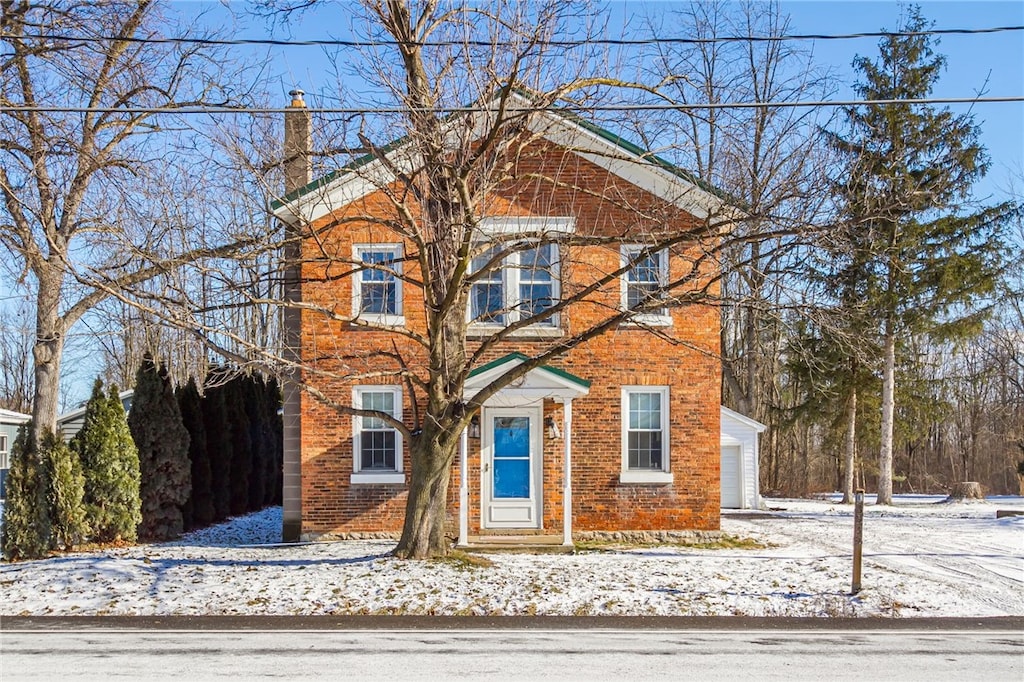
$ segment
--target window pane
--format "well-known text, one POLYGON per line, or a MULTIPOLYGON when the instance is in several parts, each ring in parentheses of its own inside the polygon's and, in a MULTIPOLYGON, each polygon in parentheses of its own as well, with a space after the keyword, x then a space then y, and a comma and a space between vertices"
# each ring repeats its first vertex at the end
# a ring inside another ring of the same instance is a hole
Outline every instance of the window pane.
POLYGON ((516 458, 529 457, 529 417, 496 417, 494 421, 494 458, 516 458))
POLYGON ((495 459, 493 469, 493 497, 498 498, 530 498, 529 471, 529 459, 495 459))
POLYGON ((361 311, 366 313, 383 314, 396 314, 397 305, 396 286, 394 281, 388 282, 374 282, 370 283, 364 282, 361 289, 361 311))
POLYGON ((660 415, 661 409, 661 393, 629 393, 629 429, 661 429, 660 415))
MULTIPOLYGON (((372 269, 365 269, 360 272, 360 311, 373 314, 397 314, 397 279, 395 273, 372 269)), ((388 267, 399 267, 395 260, 397 252, 389 250, 365 251, 360 253, 360 258, 363 263, 382 265, 388 267)))
POLYGON ((360 469, 365 470, 395 470, 396 450, 396 433, 392 431, 362 431, 361 436, 361 460, 360 469))
POLYGON ((662 435, 660 431, 631 431, 628 435, 628 460, 630 469, 649 469, 662 470, 662 435))
POLYGON ((551 267, 554 244, 545 244, 533 249, 521 252, 519 260, 522 272, 521 279, 532 281, 551 281, 552 277, 551 267))
MULTIPOLYGON (((659 283, 661 279, 661 252, 653 252, 635 261, 634 265, 627 273, 627 280, 632 282, 649 283, 659 283)), ((629 254, 630 259, 635 258, 636 252, 629 254)))
POLYGON ((533 315, 541 313, 554 305, 552 286, 551 284, 525 284, 520 286, 520 301, 519 308, 523 317, 529 317, 533 315))
POLYGON ((471 297, 471 316, 474 321, 503 323, 504 295, 502 284, 482 283, 477 283, 472 286, 471 297))
MULTIPOLYGON (((393 416, 395 415, 394 392, 386 391, 388 392, 362 392, 362 409, 384 412, 393 416)), ((380 429, 389 428, 383 420, 372 417, 364 417, 362 423, 363 429, 380 429)))
POLYGON ((653 300, 657 300, 660 296, 660 292, 657 291, 658 286, 656 284, 640 283, 631 283, 627 285, 627 306, 630 310, 636 308, 653 300))

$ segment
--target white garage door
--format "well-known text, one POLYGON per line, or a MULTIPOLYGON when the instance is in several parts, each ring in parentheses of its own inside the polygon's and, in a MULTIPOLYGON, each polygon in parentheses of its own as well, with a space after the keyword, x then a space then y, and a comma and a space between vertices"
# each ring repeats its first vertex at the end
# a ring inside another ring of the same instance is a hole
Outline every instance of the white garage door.
POLYGON ((741 508, 743 498, 741 484, 741 446, 735 445, 722 446, 721 453, 721 508, 741 508))

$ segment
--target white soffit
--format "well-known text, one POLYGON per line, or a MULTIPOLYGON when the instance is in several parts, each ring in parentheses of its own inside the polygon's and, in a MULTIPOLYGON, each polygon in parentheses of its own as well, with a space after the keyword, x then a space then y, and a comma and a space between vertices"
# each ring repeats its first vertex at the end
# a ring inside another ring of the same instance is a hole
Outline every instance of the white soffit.
MULTIPOLYGON (((552 111, 540 111, 530 118, 530 129, 533 133, 586 159, 634 185, 688 212, 698 219, 735 217, 722 199, 648 160, 641 157, 552 111)), ((276 217, 289 223, 301 221, 312 223, 347 205, 391 184, 397 178, 389 163, 403 173, 410 173, 422 164, 420 155, 410 154, 406 145, 400 145, 386 155, 388 165, 376 158, 355 168, 342 169, 338 178, 273 210, 276 217)), ((452 144, 464 128, 458 125, 462 118, 451 121, 448 134, 452 144)), ((482 129, 486 122, 482 116, 471 124, 473 130, 482 129)), ((529 100, 519 95, 513 98, 529 106, 529 100)))

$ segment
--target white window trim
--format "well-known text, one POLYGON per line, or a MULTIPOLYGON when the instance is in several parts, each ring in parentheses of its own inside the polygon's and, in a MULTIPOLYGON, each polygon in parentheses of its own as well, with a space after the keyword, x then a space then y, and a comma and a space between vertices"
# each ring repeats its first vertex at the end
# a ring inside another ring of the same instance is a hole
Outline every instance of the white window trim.
MULTIPOLYGON (((353 419, 352 441, 353 449, 353 472, 350 479, 351 484, 405 484, 405 475, 403 469, 404 459, 403 434, 395 428, 395 471, 370 470, 366 471, 361 471, 361 449, 360 436, 362 432, 362 417, 354 414, 353 419)), ((402 420, 402 407, 403 391, 401 386, 393 385, 360 385, 352 388, 352 405, 357 409, 362 409, 362 394, 374 392, 391 392, 394 396, 395 414, 393 415, 397 420, 402 420)))
MULTIPOLYGON (((626 325, 635 325, 665 327, 672 326, 673 320, 670 312, 666 309, 659 313, 648 313, 635 315, 625 322, 626 325)), ((643 251, 647 246, 640 244, 622 244, 620 248, 620 268, 626 268, 639 252, 643 251)), ((652 252, 659 254, 661 260, 659 267, 661 280, 663 284, 668 282, 669 272, 669 255, 666 248, 652 252)), ((620 305, 622 310, 628 310, 628 279, 626 270, 620 278, 620 305)))
MULTIPOLYGON (((560 260, 563 254, 560 243, 542 240, 543 234, 571 234, 575 232, 575 217, 510 217, 504 218, 488 217, 479 222, 480 231, 487 235, 497 236, 523 234, 526 241, 535 242, 539 245, 550 245, 556 250, 551 269, 552 298, 557 304, 561 299, 561 275, 560 260)), ((519 298, 520 285, 518 259, 523 250, 506 254, 504 261, 514 257, 516 265, 505 265, 501 270, 506 324, 472 321, 472 300, 467 308, 467 315, 470 322, 470 332, 475 335, 497 332, 518 321, 520 312, 516 308, 519 298)), ((546 337, 562 335, 561 314, 556 314, 543 321, 514 332, 512 336, 541 336, 546 337)))
POLYGON ((9 459, 8 436, 5 434, 0 434, 0 469, 9 469, 9 459))
POLYGON ((356 270, 352 282, 352 319, 383 326, 405 326, 402 272, 402 260, 405 254, 402 243, 369 243, 367 244, 355 244, 353 248, 353 266, 356 270), (395 261, 391 268, 395 273, 395 314, 368 313, 361 310, 362 296, 362 275, 364 271, 359 268, 363 252, 384 251, 393 252, 395 261))
POLYGON ((620 416, 621 444, 621 462, 620 483, 642 483, 671 484, 675 480, 671 471, 670 446, 670 410, 668 386, 649 386, 632 385, 621 387, 620 416), (660 393, 661 399, 662 447, 663 445, 662 471, 629 469, 628 435, 629 417, 629 396, 633 393, 660 393))

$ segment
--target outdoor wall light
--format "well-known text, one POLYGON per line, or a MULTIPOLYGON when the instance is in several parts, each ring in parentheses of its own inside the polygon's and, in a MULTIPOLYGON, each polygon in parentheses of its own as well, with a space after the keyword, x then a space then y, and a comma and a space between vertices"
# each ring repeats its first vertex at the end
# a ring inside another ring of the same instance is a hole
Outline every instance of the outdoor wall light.
POLYGON ((561 433, 556 421, 551 417, 549 416, 544 418, 544 423, 547 433, 548 439, 556 439, 561 437, 561 433))
POLYGON ((474 415, 471 419, 468 428, 468 437, 476 439, 480 438, 480 420, 479 415, 474 415))

